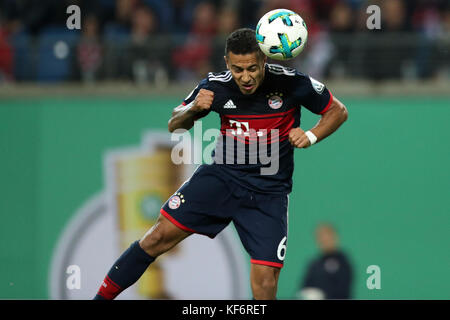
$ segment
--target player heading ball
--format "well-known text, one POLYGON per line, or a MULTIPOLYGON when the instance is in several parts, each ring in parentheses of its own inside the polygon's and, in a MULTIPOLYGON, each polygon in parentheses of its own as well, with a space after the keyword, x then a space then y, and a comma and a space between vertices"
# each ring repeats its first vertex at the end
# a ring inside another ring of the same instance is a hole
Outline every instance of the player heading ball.
MULTIPOLYGON (((231 164, 216 162, 200 165, 192 176, 163 205, 157 222, 139 241, 135 241, 119 258, 110 270, 99 290, 96 299, 112 299, 136 281, 156 258, 193 233, 198 233, 213 238, 232 221, 244 246, 250 256, 250 279, 254 299, 276 299, 278 277, 287 252, 287 221, 288 195, 292 189, 292 175, 294 167, 294 148, 307 148, 334 133, 347 118, 347 111, 344 105, 334 97, 323 84, 296 70, 266 63, 266 56, 259 50, 254 29, 239 29, 230 34, 225 44, 225 60, 228 70, 220 73, 209 73, 173 113, 168 124, 170 133, 179 128, 188 130, 193 127, 195 121, 206 116, 212 111, 220 115, 222 134, 226 136, 229 131, 233 139, 245 141, 243 133, 251 129, 255 132, 269 132, 273 129, 278 130, 279 156, 279 170, 274 175, 262 175, 260 169, 264 164, 240 164, 236 161, 231 164), (302 107, 321 116, 317 124, 305 133, 300 127, 300 116, 302 107), (184 202, 177 199, 183 195, 184 202)), ((224 148, 230 140, 224 139, 218 148, 224 148)), ((267 144, 271 143, 273 139, 267 139, 267 144)))

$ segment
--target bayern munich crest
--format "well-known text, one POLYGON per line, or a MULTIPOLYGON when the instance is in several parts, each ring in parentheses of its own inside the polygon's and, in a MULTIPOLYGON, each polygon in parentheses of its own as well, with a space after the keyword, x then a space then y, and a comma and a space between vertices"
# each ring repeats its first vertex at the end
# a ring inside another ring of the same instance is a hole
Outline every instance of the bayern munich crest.
POLYGON ((168 202, 168 205, 170 209, 175 209, 179 208, 181 204, 185 202, 184 198, 183 200, 183 196, 181 193, 177 193, 170 198, 168 202))
POLYGON ((270 108, 275 109, 279 109, 283 105, 283 101, 282 98, 283 94, 281 93, 275 92, 277 93, 271 93, 266 97, 270 98, 268 100, 268 104, 270 108))

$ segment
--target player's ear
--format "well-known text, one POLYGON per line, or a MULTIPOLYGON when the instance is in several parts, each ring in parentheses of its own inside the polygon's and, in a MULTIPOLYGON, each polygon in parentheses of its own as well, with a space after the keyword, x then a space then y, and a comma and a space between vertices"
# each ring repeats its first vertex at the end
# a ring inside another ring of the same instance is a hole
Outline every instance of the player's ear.
POLYGON ((263 53, 261 51, 264 65, 267 63, 267 56, 263 53))
POLYGON ((228 59, 226 54, 224 57, 224 58, 226 65, 227 69, 229 69, 228 63, 228 59))

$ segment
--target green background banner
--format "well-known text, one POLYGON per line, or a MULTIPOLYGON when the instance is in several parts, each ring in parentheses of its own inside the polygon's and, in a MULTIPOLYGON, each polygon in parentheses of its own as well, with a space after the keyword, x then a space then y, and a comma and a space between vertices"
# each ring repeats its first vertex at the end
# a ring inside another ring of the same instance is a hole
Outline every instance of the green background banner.
MULTIPOLYGON (((450 111, 448 98, 410 98, 342 97, 349 110, 349 119, 340 130, 328 139, 308 149, 295 151, 294 190, 290 196, 289 235, 287 255, 280 279, 278 294, 279 299, 293 299, 307 264, 317 253, 313 230, 320 221, 329 221, 337 227, 342 248, 349 254, 354 266, 354 297, 358 299, 450 299, 448 287, 450 206, 450 133, 448 125, 450 111), (377 264, 381 270, 381 289, 368 290, 366 268, 377 264)), ((48 277, 53 251, 64 227, 81 204, 103 188, 102 158, 105 151, 112 148, 138 144, 144 131, 152 128, 165 129, 172 109, 182 98, 144 97, 135 99, 91 98, 63 98, 10 99, 0 101, 0 270, 0 299, 49 299, 48 277)), ((319 118, 305 110, 302 116, 302 128, 309 129, 319 118)), ((203 122, 203 129, 220 126, 218 115, 209 115, 203 122)))

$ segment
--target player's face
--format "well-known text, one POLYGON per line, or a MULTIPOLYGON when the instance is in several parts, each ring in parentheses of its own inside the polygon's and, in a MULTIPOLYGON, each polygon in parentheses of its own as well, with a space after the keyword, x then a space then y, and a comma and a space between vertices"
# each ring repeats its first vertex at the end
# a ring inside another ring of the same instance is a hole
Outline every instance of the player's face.
POLYGON ((262 55, 256 52, 247 54, 236 54, 229 52, 225 59, 228 69, 229 69, 241 92, 246 95, 254 93, 261 84, 264 78, 264 66, 267 58, 260 56, 262 55))

